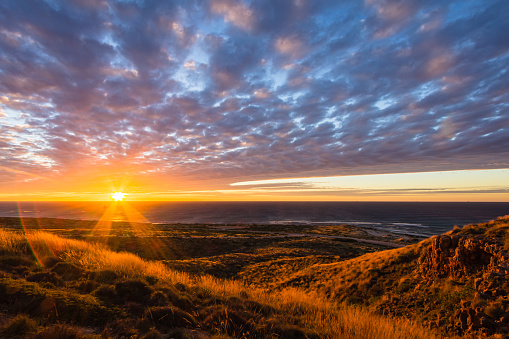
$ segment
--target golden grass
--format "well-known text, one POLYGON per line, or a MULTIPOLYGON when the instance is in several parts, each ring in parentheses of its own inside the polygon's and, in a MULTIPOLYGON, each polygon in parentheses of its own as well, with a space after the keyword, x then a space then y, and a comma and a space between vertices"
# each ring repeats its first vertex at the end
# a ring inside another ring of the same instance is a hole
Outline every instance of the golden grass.
MULTIPOLYGON (((306 292, 297 288, 287 288, 277 292, 256 288, 250 288, 237 281, 225 280, 205 275, 197 277, 192 277, 185 273, 171 270, 160 262, 146 261, 131 253, 110 251, 102 245, 64 238, 44 232, 35 232, 24 235, 0 229, 0 250, 12 253, 27 253, 29 243, 32 251, 43 262, 45 257, 55 256, 68 262, 96 270, 111 270, 126 278, 142 278, 150 276, 172 284, 181 283, 187 286, 203 288, 218 296, 248 298, 262 304, 268 305, 282 313, 298 317, 303 326, 316 331, 325 337, 336 338, 435 338, 433 333, 409 320, 377 316, 361 308, 337 304, 318 293, 306 292)), ((369 254, 342 264, 342 269, 351 270, 352 274, 343 278, 349 280, 362 278, 362 271, 374 267, 389 263, 394 256, 401 254, 402 249, 369 254)))
MULTIPOLYGON (((362 289, 372 282, 373 278, 377 276, 376 271, 381 271, 389 267, 393 267, 401 269, 405 266, 403 262, 406 258, 413 257, 421 252, 422 248, 429 243, 429 239, 419 243, 400 248, 370 253, 365 254, 355 258, 338 262, 318 264, 309 267, 286 277, 280 282, 280 286, 295 285, 295 280, 301 284, 307 285, 308 289, 320 291, 332 298, 335 298, 341 301, 348 297, 348 291, 355 289, 362 289)), ((402 271, 400 273, 400 279, 404 279, 406 273, 402 271)))

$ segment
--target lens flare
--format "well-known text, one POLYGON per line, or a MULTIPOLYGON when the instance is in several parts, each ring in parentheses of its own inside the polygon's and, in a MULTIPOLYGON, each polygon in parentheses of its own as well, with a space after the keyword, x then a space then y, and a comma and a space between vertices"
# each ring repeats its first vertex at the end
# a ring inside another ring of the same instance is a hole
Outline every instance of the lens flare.
POLYGON ((125 195, 127 195, 126 193, 118 192, 114 192, 114 194, 110 197, 115 201, 122 201, 124 199, 125 195))

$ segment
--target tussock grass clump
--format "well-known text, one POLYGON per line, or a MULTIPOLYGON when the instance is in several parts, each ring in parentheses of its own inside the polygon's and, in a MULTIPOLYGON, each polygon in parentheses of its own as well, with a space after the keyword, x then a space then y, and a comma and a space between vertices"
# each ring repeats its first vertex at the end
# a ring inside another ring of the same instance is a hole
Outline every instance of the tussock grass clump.
POLYGON ((119 277, 118 274, 111 270, 103 270, 99 271, 95 271, 91 272, 90 277, 93 281, 100 283, 107 283, 111 284, 115 282, 119 277))
POLYGON ((33 337, 33 339, 81 339, 90 338, 89 336, 85 337, 81 330, 75 327, 69 325, 63 324, 58 324, 47 327, 33 337))
POLYGON ((27 277, 26 280, 30 282, 36 282, 45 283, 45 285, 53 286, 54 287, 63 286, 64 284, 62 280, 53 272, 37 272, 27 277))
POLYGON ((253 332, 256 325, 255 321, 253 321, 253 315, 247 314, 244 312, 227 308, 215 307, 206 310, 208 315, 202 322, 203 326, 210 331, 218 333, 226 333, 235 337, 241 337, 245 333, 253 332))
POLYGON ((31 319, 30 317, 26 315, 20 314, 9 320, 0 330, 0 337, 9 338, 19 336, 23 336, 35 332, 37 328, 37 324, 35 320, 31 319))
POLYGON ((83 269, 75 265, 75 264, 63 262, 57 262, 51 269, 51 271, 56 273, 57 274, 64 280, 77 280, 82 277, 85 273, 83 269))
POLYGON ((168 329, 179 327, 188 327, 193 328, 197 326, 197 322, 195 318, 190 314, 178 308, 171 306, 167 306, 163 307, 151 307, 146 310, 144 318, 151 319, 157 328, 168 329))
MULTIPOLYGON (((5 254, 5 255, 0 256, 0 267, 5 270, 9 270, 13 268, 14 267, 19 267, 34 268, 36 265, 34 260, 31 260, 24 257, 18 256, 20 255, 5 254)), ((1 232, 0 231, 0 236, 2 236, 1 232)))
POLYGON ((141 327, 145 327, 145 323, 144 319, 139 320, 135 319, 117 319, 107 324, 107 325, 103 330, 101 334, 101 338, 138 338, 140 333, 140 323, 143 323, 141 327))
POLYGON ((115 285, 115 290, 117 295, 122 302, 130 302, 145 303, 149 301, 149 296, 153 293, 153 289, 147 286, 147 284, 142 281, 138 280, 129 280, 120 282, 115 285))
POLYGON ((114 286, 107 285, 97 288, 93 293, 93 295, 105 303, 110 304, 116 304, 118 301, 118 296, 114 286))
POLYGON ((163 337, 161 333, 155 329, 151 329, 151 330, 141 337, 141 339, 162 339, 163 337))
POLYGON ((86 325, 92 324, 97 325, 103 324, 117 315, 118 311, 102 306, 94 296, 77 294, 70 291, 53 288, 44 287, 36 282, 29 282, 25 280, 8 278, 0 278, 0 300, 6 300, 14 312, 19 313, 26 313, 32 316, 53 320, 69 321, 86 325))

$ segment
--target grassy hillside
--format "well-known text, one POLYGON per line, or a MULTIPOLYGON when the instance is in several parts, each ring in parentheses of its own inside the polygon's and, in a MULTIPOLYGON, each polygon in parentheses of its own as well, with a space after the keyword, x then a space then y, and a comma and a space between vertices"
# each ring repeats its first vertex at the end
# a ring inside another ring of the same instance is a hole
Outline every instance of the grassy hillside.
MULTIPOLYGON (((425 338, 434 338, 434 333, 408 319, 377 315, 362 307, 348 306, 326 297, 327 294, 333 297, 342 291, 326 280, 318 285, 303 272, 298 276, 290 276, 283 282, 278 282, 278 290, 266 289, 263 285, 249 286, 236 281, 220 279, 209 275, 191 275, 171 269, 160 261, 147 261, 131 253, 111 251, 104 245, 58 237, 52 234, 32 231, 25 234, 0 229, 0 336, 7 338, 165 338, 425 338), (309 279, 310 283, 305 290, 291 279, 309 279)), ((331 270, 330 276, 322 275, 324 279, 336 279, 331 270)))
POLYGON ((498 338, 509 336, 509 220, 509 215, 486 223, 466 226, 403 248, 370 253, 344 261, 328 263, 319 263, 286 275, 274 275, 269 273, 268 267, 260 267, 243 276, 245 282, 261 286, 260 281, 271 286, 277 291, 296 286, 350 305, 361 305, 374 313, 411 319, 430 328, 438 328, 442 335, 488 336, 492 335, 498 338))

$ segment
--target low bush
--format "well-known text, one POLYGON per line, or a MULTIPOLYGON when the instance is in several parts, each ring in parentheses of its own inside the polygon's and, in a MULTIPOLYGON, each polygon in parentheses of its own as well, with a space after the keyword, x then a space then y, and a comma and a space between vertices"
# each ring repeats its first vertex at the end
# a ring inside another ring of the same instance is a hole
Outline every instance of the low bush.
POLYGON ((197 321, 193 316, 186 312, 178 308, 171 306, 167 306, 163 307, 152 307, 147 309, 145 313, 144 317, 152 320, 157 328, 164 329, 169 329, 179 327, 188 327, 193 328, 197 326, 197 321))
POLYGON ((82 293, 86 293, 87 294, 91 293, 102 285, 92 280, 87 280, 85 281, 81 281, 76 284, 76 288, 82 293))
POLYGON ((256 323, 252 314, 228 308, 223 308, 211 307, 208 315, 202 322, 202 327, 217 333, 224 333, 236 337, 241 337, 254 330, 256 323))
POLYGON ((314 333, 306 332, 294 326, 282 325, 271 328, 271 332, 275 334, 277 338, 294 339, 320 339, 320 336, 314 333))
POLYGON ((83 332, 77 328, 69 325, 61 324, 56 324, 45 328, 34 336, 33 339, 80 339, 84 338, 83 332))
POLYGON ((59 275, 62 279, 67 281, 70 280, 77 280, 83 276, 84 276, 85 272, 83 269, 71 263, 61 262, 57 262, 51 269, 52 272, 54 272, 59 275))
MULTIPOLYGON (((162 339, 163 337, 161 333, 155 329, 151 329, 151 330, 141 337, 141 339, 162 339)), ((172 336, 172 338, 177 338, 174 336, 172 336)))
POLYGON ((100 271, 94 271, 90 273, 90 279, 91 279, 99 283, 109 284, 113 284, 119 277, 114 271, 110 270, 102 270, 100 271))
POLYGON ((56 287, 65 285, 64 284, 64 282, 53 272, 39 272, 33 274, 26 278, 27 281, 32 282, 44 283, 52 285, 56 287))
POLYGON ((14 267, 24 266, 25 267, 35 267, 36 265, 36 261, 31 258, 23 256, 17 255, 15 256, 8 254, 0 257, 0 266, 2 269, 6 269, 14 267))
POLYGON ((26 315, 18 315, 11 319, 1 328, 0 333, 0 337, 11 338, 17 336, 23 336, 35 332, 37 328, 37 324, 35 320, 32 319, 26 315))
POLYGON ((95 290, 93 293, 97 298, 104 302, 108 304, 114 304, 118 302, 118 296, 116 290, 113 286, 107 285, 103 285, 95 290))
POLYGON ((163 306, 167 304, 168 303, 168 299, 166 295, 166 294, 161 291, 155 291, 150 297, 149 303, 152 305, 157 306, 163 306))
POLYGON ((119 319, 108 323, 101 334, 101 338, 139 338, 139 332, 136 326, 136 321, 129 319, 119 319))
POLYGON ((143 304, 147 304, 150 300, 150 296, 153 292, 153 289, 148 286, 144 282, 137 280, 130 280, 126 281, 120 282, 115 285, 115 290, 118 296, 122 301, 127 302, 127 301, 136 302, 143 304))

